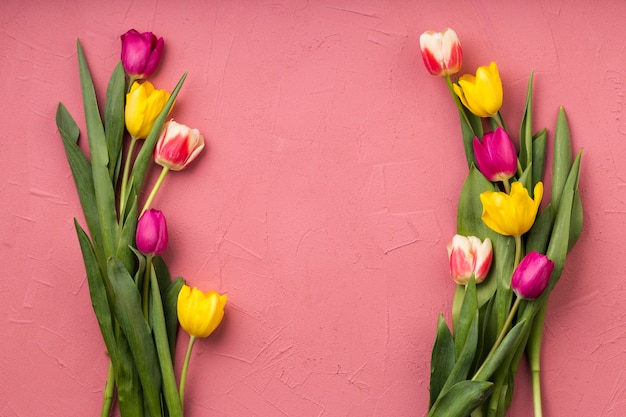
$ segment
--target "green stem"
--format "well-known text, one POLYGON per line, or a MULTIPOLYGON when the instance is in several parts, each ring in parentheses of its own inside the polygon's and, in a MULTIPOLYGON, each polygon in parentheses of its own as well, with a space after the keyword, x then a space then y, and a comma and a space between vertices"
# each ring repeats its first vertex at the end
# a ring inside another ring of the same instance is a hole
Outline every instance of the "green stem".
POLYGON ((510 181, 508 179, 504 179, 506 180, 503 180, 503 183, 505 191, 508 194, 510 194, 511 187, 510 185, 510 181))
POLYGON ((478 375, 479 375, 485 365, 493 355, 504 339, 511 325, 515 315, 519 307, 521 301, 521 297, 518 297, 512 307, 509 313, 501 331, 498 337, 484 361, 478 371, 474 375, 473 379, 478 375))
POLYGON ((531 370, 532 380, 533 402, 534 417, 542 417, 542 402, 541 397, 540 374, 540 370, 531 370))
POLYGON ((143 285, 142 300, 142 308, 145 320, 148 320, 149 306, 149 299, 150 277, 150 272, 152 268, 152 264, 153 256, 148 254, 146 261, 146 265, 144 273, 143 285))
POLYGON ((521 260, 522 252, 522 245, 521 236, 514 236, 515 240, 516 247, 514 264, 513 269, 514 272, 521 260))
POLYGON ((506 128, 504 124, 504 122, 499 111, 492 116, 491 115, 491 119, 495 122, 497 126, 502 128, 506 130, 506 128))
POLYGON ((547 297, 542 303, 540 309, 534 319, 531 327, 529 339, 527 343, 527 353, 532 379, 532 385, 534 412, 534 417, 542 417, 542 411, 541 389, 540 372, 540 360, 541 344, 545 317, 547 310, 547 297))
POLYGON ((184 408, 184 394, 186 382, 187 372, 193 346, 195 341, 195 337, 190 335, 190 337, 184 362, 181 376, 179 392, 181 404, 182 404, 184 408))
POLYGON ((449 75, 445 76, 446 83, 451 94, 459 111, 459 113, 464 120, 467 126, 472 132, 473 136, 477 136, 473 129, 472 125, 467 118, 464 108, 464 106, 460 99, 454 90, 452 81, 449 75))
POLYGON ((120 218, 120 224, 123 223, 125 207, 128 196, 127 195, 128 178, 130 173, 130 169, 131 161, 135 145, 137 141, 137 138, 131 136, 131 141, 129 147, 124 167, 120 192, 120 210, 119 214, 120 218))
POLYGON ((157 193, 163 182, 165 177, 167 174, 170 168, 164 167, 163 168, 160 175, 151 192, 143 208, 139 217, 148 209, 149 209, 157 193))
POLYGON ((114 369, 112 361, 110 361, 108 374, 107 379, 105 385, 104 394, 104 398, 100 416, 103 417, 109 417, 110 415, 114 393, 115 381, 114 383, 115 378, 114 369))

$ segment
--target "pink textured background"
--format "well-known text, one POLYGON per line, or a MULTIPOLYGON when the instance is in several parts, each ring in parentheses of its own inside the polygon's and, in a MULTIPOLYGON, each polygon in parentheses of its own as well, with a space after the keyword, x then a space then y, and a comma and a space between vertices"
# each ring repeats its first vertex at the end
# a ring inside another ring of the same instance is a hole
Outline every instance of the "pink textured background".
MULTIPOLYGON (((535 70, 535 128, 554 126, 558 105, 564 105, 570 120, 574 147, 585 149, 581 179, 585 216, 584 232, 553 295, 547 317, 543 360, 546 416, 626 416, 626 246, 626 102, 626 4, 620 0, 597 2, 554 0, 523 2, 481 1, 198 1, 162 2, 142 0, 97 2, 0 0, 1 205, 0 210, 0 416, 97 416, 108 363, 91 305, 72 219, 81 212, 53 116, 60 100, 84 126, 74 41, 80 36, 100 95, 119 56, 119 35, 131 28, 153 31, 166 39, 166 58, 153 81, 161 88, 171 89, 185 69, 190 72, 173 113, 177 120, 198 127, 208 139, 208 150, 187 172, 170 174, 155 203, 168 217, 172 245, 165 255, 173 273, 204 289, 215 288, 230 296, 224 325, 210 338, 197 344, 192 358, 186 416, 398 417, 423 415, 427 404, 430 353, 438 312, 449 312, 453 284, 447 277, 445 246, 455 231, 456 200, 466 171, 456 112, 443 81, 427 75, 419 56, 418 37, 426 29, 456 28, 465 49, 464 73, 495 59, 500 68, 505 88, 504 118, 515 133, 519 124, 529 72, 535 70)), ((521 370, 511 416, 528 417, 530 399, 527 373, 521 370)), ((187 339, 182 333, 179 358, 187 339)))

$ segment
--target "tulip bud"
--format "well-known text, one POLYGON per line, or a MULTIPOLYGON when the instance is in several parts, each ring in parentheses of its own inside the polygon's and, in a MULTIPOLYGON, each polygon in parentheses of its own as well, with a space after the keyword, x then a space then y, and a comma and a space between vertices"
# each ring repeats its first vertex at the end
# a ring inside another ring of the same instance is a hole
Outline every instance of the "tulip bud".
POLYGON ((153 33, 149 32, 140 33, 133 28, 121 36, 122 45, 121 58, 124 69, 130 78, 135 80, 148 78, 155 72, 160 62, 162 56, 164 45, 163 38, 157 38, 153 33))
POLYGON ((171 170, 178 171, 183 169, 189 165, 198 155, 204 147, 204 138, 197 129, 192 129, 185 125, 170 120, 165 125, 157 142, 154 153, 156 163, 171 170))
POLYGON ((532 251, 525 256, 519 264, 513 274, 511 282, 511 287, 517 296, 526 299, 535 299, 543 293, 547 286, 554 268, 554 262, 544 255, 534 251, 532 251))
POLYGON ((479 169, 486 178, 493 182, 500 181, 505 181, 511 178, 515 174, 517 167, 517 154, 514 146, 506 131, 499 126, 495 131, 484 134, 481 141, 474 137, 473 147, 477 165, 479 169))
POLYGON ((150 209, 145 211, 138 221, 136 233, 136 244, 139 251, 147 255, 160 255, 167 249, 168 241, 168 236, 166 220, 162 212, 158 210, 150 209))
POLYGON ((179 322, 182 328, 191 336, 199 338, 204 338, 209 336, 220 324, 224 315, 224 309, 227 299, 227 295, 221 295, 215 291, 209 291, 205 293, 196 288, 191 288, 184 284, 179 293, 177 301, 177 313, 179 322))
POLYGON ((449 258, 450 272, 451 278, 458 284, 466 286, 473 274, 476 283, 482 282, 488 274, 491 264, 493 254, 491 241, 488 237, 483 241, 474 236, 465 237, 457 234, 453 237, 452 242, 447 245, 447 249, 449 258))
POLYGON ((459 39, 455 31, 449 28, 442 32, 428 31, 424 32, 420 37, 420 47, 425 67, 432 75, 439 76, 444 76, 456 73, 460 70, 462 62, 462 51, 459 39))
POLYGON ((157 118, 165 106, 170 96, 168 92, 164 90, 158 90, 148 81, 141 83, 135 82, 126 96, 125 115, 125 121, 126 127, 131 136, 137 139, 145 139, 149 134, 157 118))
POLYGON ((476 76, 465 74, 460 77, 457 84, 453 84, 453 89, 464 105, 474 114, 479 117, 490 117, 495 115, 499 111, 503 101, 503 94, 502 83, 499 74, 498 68, 495 62, 491 62, 489 66, 482 66, 477 69, 476 76))

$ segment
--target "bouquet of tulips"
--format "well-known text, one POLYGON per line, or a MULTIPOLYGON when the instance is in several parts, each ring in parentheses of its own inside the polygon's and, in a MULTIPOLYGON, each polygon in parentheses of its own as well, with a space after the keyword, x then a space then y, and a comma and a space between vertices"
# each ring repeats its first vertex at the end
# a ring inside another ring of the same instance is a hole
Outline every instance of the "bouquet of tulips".
POLYGON ((450 76, 459 72, 462 64, 461 43, 452 28, 441 32, 427 31, 420 36, 420 47, 424 63, 430 74, 444 77, 458 109, 465 152, 469 171, 461 192, 458 204, 457 232, 448 247, 451 278, 458 284, 453 301, 451 325, 440 314, 431 360, 429 417, 505 416, 513 395, 514 378, 522 356, 526 352, 531 373, 535 417, 542 416, 540 377, 540 349, 544 319, 549 295, 561 276, 566 257, 581 233, 583 213, 578 187, 581 156, 580 150, 573 161, 569 128, 563 108, 559 110, 554 133, 554 158, 552 162, 551 199, 540 211, 543 196, 547 130, 532 131, 532 72, 529 78, 526 101, 519 133, 519 153, 500 114, 503 98, 503 88, 496 62, 479 67, 474 75, 466 74, 453 81, 450 76))
POLYGON ((147 80, 156 70, 160 63, 164 45, 163 39, 149 32, 141 33, 131 30, 121 36, 121 59, 111 75, 107 89, 103 118, 100 112, 91 75, 80 42, 76 42, 88 140, 89 158, 78 146, 79 128, 63 104, 58 105, 56 121, 74 179, 88 232, 74 220, 86 271, 92 304, 110 360, 109 374, 105 386, 101 417, 110 415, 115 395, 122 417, 182 416, 186 374, 194 341, 212 334, 223 318, 226 296, 213 291, 204 292, 187 286, 181 276, 173 280, 162 257, 169 243, 165 217, 161 211, 151 208, 155 196, 169 171, 180 171, 189 165, 204 148, 204 139, 198 130, 166 119, 186 77, 185 73, 172 92, 157 89, 147 80), (180 382, 176 382, 173 364, 179 323, 190 336, 180 382), (161 168, 161 173, 141 209, 139 203, 148 171, 155 161, 161 168), (142 148, 135 152, 139 142, 142 148))

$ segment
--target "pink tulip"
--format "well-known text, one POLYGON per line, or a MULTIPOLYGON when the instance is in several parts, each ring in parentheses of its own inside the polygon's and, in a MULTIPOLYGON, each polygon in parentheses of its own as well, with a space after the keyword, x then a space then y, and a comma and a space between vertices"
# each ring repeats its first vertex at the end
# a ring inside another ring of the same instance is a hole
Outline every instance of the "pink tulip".
POLYGON ((165 125, 157 142, 154 153, 156 163, 166 168, 176 171, 182 170, 192 162, 204 148, 204 138, 197 129, 192 129, 185 125, 169 120, 165 125))
POLYGON ((511 282, 511 287, 517 296, 526 299, 534 299, 538 297, 543 293, 547 286, 554 268, 554 262, 544 255, 537 252, 532 251, 525 256, 514 271, 511 282))
POLYGON ((447 245, 450 268, 450 277, 458 284, 466 286, 473 274, 476 283, 482 282, 486 277, 490 268, 493 254, 491 241, 488 237, 483 241, 474 236, 465 237, 457 234, 453 238, 451 243, 447 245))
POLYGON ((135 80, 148 78, 155 72, 160 62, 162 56, 164 45, 163 38, 158 38, 151 32, 140 33, 133 28, 121 36, 122 45, 121 58, 124 69, 128 76, 135 80))
POLYGON ((517 154, 514 146, 506 131, 502 128, 498 127, 495 131, 484 134, 482 138, 482 142, 475 137, 473 143, 474 154, 479 169, 487 179, 494 182, 499 181, 505 181, 511 178, 515 174, 517 167, 517 154))
POLYGON ((160 255, 167 249, 168 241, 168 236, 166 220, 162 212, 158 210, 150 209, 145 211, 138 221, 136 233, 136 244, 139 251, 147 255, 160 255))
POLYGON ((462 51, 459 39, 454 30, 447 28, 443 32, 427 31, 420 36, 420 47, 425 67, 432 75, 439 76, 445 76, 460 72, 462 61, 462 51))

